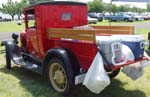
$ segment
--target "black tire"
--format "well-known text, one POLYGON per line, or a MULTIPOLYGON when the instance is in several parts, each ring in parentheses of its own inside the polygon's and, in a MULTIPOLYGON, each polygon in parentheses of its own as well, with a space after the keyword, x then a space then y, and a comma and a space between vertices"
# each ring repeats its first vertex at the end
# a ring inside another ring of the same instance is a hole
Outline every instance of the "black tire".
POLYGON ((71 86, 72 88, 71 81, 69 79, 68 73, 66 69, 65 64, 60 59, 54 58, 52 59, 51 59, 48 65, 48 74, 47 72, 48 76, 48 79, 50 83, 50 86, 56 91, 62 94, 63 95, 68 95, 69 91, 70 93, 71 86), (57 67, 54 66, 61 66, 56 68, 57 67), (64 80, 65 82, 65 83, 63 82, 64 80), (63 85, 65 86, 60 86, 63 85))
POLYGON ((99 18, 98 21, 101 22, 103 21, 103 18, 99 18))
POLYGON ((11 69, 11 59, 7 50, 6 51, 6 67, 7 69, 11 69))
POLYGON ((97 22, 93 22, 93 24, 97 24, 97 22))
POLYGON ((118 75, 120 71, 120 69, 117 70, 112 72, 108 74, 110 79, 112 79, 118 75))
POLYGON ((124 19, 125 22, 129 22, 129 19, 127 18, 124 19))
POLYGON ((139 21, 137 17, 135 20, 138 21, 139 21))

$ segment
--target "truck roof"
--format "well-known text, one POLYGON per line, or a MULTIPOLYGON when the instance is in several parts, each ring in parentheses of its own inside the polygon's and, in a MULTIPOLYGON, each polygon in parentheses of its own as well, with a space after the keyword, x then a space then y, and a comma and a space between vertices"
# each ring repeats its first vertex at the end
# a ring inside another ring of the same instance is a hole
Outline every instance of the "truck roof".
POLYGON ((29 7, 27 8, 32 7, 39 5, 86 5, 88 4, 79 2, 67 1, 50 1, 48 2, 44 2, 38 3, 34 5, 29 6, 29 7))

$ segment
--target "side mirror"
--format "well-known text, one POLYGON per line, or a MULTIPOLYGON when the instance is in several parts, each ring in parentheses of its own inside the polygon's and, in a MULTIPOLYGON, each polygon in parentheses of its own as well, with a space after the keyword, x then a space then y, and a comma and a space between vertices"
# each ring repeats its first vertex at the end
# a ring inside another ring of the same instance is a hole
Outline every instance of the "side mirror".
POLYGON ((20 19, 17 23, 18 25, 22 25, 22 21, 20 19))
POLYGON ((17 33, 13 33, 12 36, 13 40, 17 45, 18 43, 18 39, 19 35, 17 33))

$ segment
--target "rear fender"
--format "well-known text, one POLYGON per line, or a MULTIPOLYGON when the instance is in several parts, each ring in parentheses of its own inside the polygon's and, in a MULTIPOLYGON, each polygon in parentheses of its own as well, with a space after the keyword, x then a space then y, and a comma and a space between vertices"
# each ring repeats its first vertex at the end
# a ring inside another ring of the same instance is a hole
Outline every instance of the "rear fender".
POLYGON ((69 79, 73 84, 74 82, 74 78, 75 74, 73 68, 72 61, 71 63, 71 58, 70 58, 68 53, 65 49, 59 48, 54 48, 56 49, 52 49, 48 51, 44 59, 43 64, 43 73, 46 74, 47 70, 47 66, 49 62, 52 58, 57 58, 61 60, 63 63, 64 61, 65 68, 67 72, 68 77, 69 75, 69 79))

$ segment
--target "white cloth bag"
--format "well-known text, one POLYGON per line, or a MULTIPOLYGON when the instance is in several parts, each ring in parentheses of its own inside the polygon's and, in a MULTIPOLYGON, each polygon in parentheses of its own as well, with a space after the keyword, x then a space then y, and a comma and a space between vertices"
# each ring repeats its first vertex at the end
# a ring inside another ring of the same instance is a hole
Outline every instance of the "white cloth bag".
POLYGON ((133 80, 136 80, 142 76, 144 71, 143 72, 143 67, 142 66, 139 62, 137 63, 136 63, 123 67, 122 72, 123 70, 123 74, 124 73, 133 80))
MULTIPOLYGON (((148 58, 149 60, 146 60, 133 64, 123 67, 122 71, 133 80, 136 80, 143 75, 144 71, 143 70, 144 67, 150 66, 150 58, 147 54, 148 53, 144 52, 144 56, 148 58)), ((131 59, 133 58, 131 57, 130 57, 131 59)), ((128 51, 127 50, 127 52, 128 52, 128 51)), ((127 53, 127 55, 128 55, 128 54, 127 53)))
POLYGON ((122 45, 122 52, 125 57, 126 57, 127 61, 135 61, 135 57, 131 49, 127 46, 123 44, 122 45))
POLYGON ((97 53, 87 73, 84 80, 83 85, 85 85, 91 92, 99 94, 97 93, 99 93, 106 87, 110 84, 110 80, 104 68, 103 60, 101 55, 98 53, 97 53))

